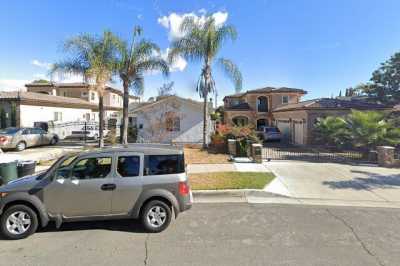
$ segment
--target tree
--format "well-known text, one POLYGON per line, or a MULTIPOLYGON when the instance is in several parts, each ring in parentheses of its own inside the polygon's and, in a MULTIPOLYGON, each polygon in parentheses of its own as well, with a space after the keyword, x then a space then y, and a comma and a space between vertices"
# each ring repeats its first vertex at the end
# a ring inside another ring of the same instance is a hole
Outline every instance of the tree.
POLYGON ((359 111, 353 110, 351 114, 347 118, 348 127, 350 131, 351 139, 353 146, 358 147, 362 147, 373 148, 377 146, 384 145, 396 145, 400 143, 400 128, 396 128, 391 122, 386 119, 386 115, 384 112, 368 111, 359 111))
POLYGON ((37 84, 35 83, 42 84, 47 84, 51 82, 45 79, 37 79, 39 80, 35 80, 31 82, 33 83, 37 84))
POLYGON ((103 135, 104 125, 104 105, 103 98, 107 82, 111 80, 117 69, 117 61, 119 40, 114 34, 109 31, 104 31, 102 36, 96 36, 88 34, 81 34, 66 41, 64 45, 65 52, 69 54, 70 57, 60 62, 53 65, 51 73, 61 72, 79 74, 83 75, 85 81, 89 81, 94 82, 94 87, 99 96, 99 147, 104 147, 104 141, 103 135))
POLYGON ((379 101, 386 103, 398 103, 400 100, 400 52, 394 54, 390 59, 383 63, 382 63, 380 68, 373 72, 370 84, 364 88, 364 92, 369 96, 379 101))
POLYGON ((129 91, 133 90, 136 95, 142 95, 144 90, 144 73, 148 71, 161 71, 165 77, 169 75, 169 67, 167 62, 161 58, 159 48, 155 43, 141 38, 142 33, 142 29, 138 26, 134 28, 132 40, 131 39, 130 45, 123 41, 119 41, 119 46, 120 58, 118 62, 118 70, 119 76, 122 82, 124 92, 123 103, 123 117, 122 121, 121 144, 128 144, 128 119, 129 97, 129 91))
POLYGON ((348 130, 347 123, 345 119, 341 117, 334 117, 330 116, 325 118, 319 119, 315 126, 316 139, 318 142, 330 145, 335 145, 340 147, 345 145, 349 143, 350 139, 350 131, 348 130))
POLYGON ((158 89, 158 96, 169 96, 173 94, 172 92, 173 90, 174 82, 172 81, 173 82, 165 83, 158 89))
POLYGON ((238 68, 231 60, 224 58, 216 58, 226 40, 235 40, 237 36, 236 29, 230 25, 218 26, 212 16, 207 15, 203 21, 196 20, 192 17, 186 17, 179 27, 184 37, 174 40, 171 45, 171 49, 168 57, 171 62, 175 61, 180 55, 190 61, 199 61, 203 63, 201 73, 196 88, 200 96, 204 100, 203 113, 203 147, 207 147, 207 142, 208 104, 208 95, 215 90, 215 82, 212 73, 212 68, 214 64, 218 64, 234 82, 236 91, 240 91, 242 87, 242 75, 238 68))

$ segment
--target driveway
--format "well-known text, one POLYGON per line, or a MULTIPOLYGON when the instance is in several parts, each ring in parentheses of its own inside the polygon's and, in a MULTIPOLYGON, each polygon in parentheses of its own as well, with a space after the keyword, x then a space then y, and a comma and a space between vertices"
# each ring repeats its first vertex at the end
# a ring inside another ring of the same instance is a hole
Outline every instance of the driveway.
POLYGON ((370 166, 351 165, 332 163, 316 163, 292 161, 274 161, 263 164, 274 173, 277 177, 266 189, 267 191, 301 199, 316 200, 327 200, 347 202, 365 202, 368 206, 368 202, 376 204, 381 203, 386 206, 389 203, 400 207, 400 169, 392 169, 370 166))

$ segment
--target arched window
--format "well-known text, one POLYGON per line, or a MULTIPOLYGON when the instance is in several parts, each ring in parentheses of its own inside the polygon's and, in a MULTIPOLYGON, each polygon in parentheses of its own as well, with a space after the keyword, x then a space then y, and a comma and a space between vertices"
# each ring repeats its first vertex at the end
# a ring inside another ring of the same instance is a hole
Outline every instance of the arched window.
POLYGON ((267 119, 258 119, 257 122, 257 131, 262 131, 264 127, 268 126, 268 122, 267 119))
POLYGON ((239 117, 234 117, 232 120, 235 125, 238 126, 246 126, 248 123, 248 118, 244 116, 237 116, 239 117))
POLYGON ((268 98, 264 96, 262 96, 257 99, 257 108, 258 112, 268 112, 268 98))

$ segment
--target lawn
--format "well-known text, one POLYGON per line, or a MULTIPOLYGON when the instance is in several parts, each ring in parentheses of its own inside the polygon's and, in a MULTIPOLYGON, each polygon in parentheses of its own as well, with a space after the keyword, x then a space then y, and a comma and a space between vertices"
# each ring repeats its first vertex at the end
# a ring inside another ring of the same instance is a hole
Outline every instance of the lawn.
POLYGON ((250 172, 217 172, 213 173, 189 174, 189 179, 192 190, 209 190, 232 189, 263 189, 265 185, 272 181, 275 177, 272 173, 250 172))
POLYGON ((184 148, 186 165, 187 164, 219 164, 230 163, 229 160, 229 156, 226 154, 218 154, 210 153, 206 150, 204 150, 197 148, 184 148))

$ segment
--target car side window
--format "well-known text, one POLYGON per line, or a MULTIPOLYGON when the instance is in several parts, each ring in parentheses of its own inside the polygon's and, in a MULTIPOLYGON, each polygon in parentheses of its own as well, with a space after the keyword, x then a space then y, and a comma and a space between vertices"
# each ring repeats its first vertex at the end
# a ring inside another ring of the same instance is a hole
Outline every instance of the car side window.
POLYGON ((111 169, 112 157, 95 157, 93 158, 87 158, 79 160, 73 167, 72 172, 72 177, 82 180, 104 178, 110 173, 111 169))
POLYGON ((159 175, 172 174, 181 173, 185 172, 185 169, 183 155, 151 155, 146 157, 146 166, 147 168, 146 175, 159 175))
POLYGON ((118 159, 117 171, 121 177, 134 177, 139 176, 140 168, 140 157, 138 156, 119 156, 118 159))
POLYGON ((32 131, 29 129, 24 129, 22 133, 24 135, 32 134, 30 132, 32 131))

